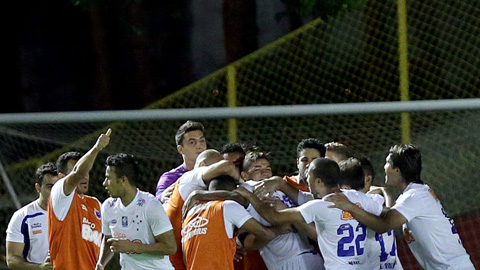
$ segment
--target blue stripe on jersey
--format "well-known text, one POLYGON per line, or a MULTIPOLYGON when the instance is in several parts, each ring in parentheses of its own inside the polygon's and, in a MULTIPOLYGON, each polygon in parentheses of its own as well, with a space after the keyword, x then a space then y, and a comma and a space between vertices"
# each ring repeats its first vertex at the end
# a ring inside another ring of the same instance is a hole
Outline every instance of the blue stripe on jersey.
POLYGON ((24 238, 24 244, 25 244, 22 256, 25 259, 27 259, 28 254, 30 247, 30 242, 28 226, 27 221, 29 218, 33 218, 40 215, 41 215, 45 214, 40 212, 32 215, 28 215, 22 220, 21 229, 21 233, 23 234, 24 238))

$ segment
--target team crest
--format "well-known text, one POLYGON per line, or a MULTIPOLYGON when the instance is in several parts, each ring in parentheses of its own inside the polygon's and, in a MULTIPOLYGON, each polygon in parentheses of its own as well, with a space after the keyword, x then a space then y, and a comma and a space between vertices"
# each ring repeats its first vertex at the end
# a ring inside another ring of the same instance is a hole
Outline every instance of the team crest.
POLYGON ((101 220, 101 215, 100 210, 99 212, 96 208, 94 211, 94 213, 97 219, 101 220))
POLYGON ((122 227, 128 227, 128 217, 126 216, 122 216, 122 227))

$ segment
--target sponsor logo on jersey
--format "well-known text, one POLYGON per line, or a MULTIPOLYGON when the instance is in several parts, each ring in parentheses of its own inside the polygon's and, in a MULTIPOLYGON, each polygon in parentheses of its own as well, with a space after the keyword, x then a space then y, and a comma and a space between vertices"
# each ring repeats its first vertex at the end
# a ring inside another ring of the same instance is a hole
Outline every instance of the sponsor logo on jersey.
POLYGON ((110 208, 114 207, 115 204, 117 200, 117 198, 116 198, 112 200, 108 203, 108 205, 110 208))
POLYGON ((37 222, 35 224, 34 222, 31 226, 32 229, 39 228, 43 227, 42 226, 41 223, 37 222))
POLYGON ((99 212, 96 208, 94 211, 94 213, 97 219, 101 220, 101 215, 100 210, 99 212))
POLYGON ((122 227, 128 227, 128 217, 126 216, 122 216, 122 227))
POLYGON ((182 242, 184 242, 193 237, 197 235, 206 234, 207 234, 208 228, 206 228, 206 226, 209 222, 209 220, 203 217, 199 216, 197 216, 188 223, 182 230, 182 242))
POLYGON ((43 233, 42 232, 42 230, 33 230, 32 232, 34 235, 39 234, 43 233))
POLYGON ((116 219, 112 219, 110 222, 111 225, 115 225, 117 222, 117 220, 116 219))
POLYGON ((81 204, 81 208, 85 211, 88 211, 87 207, 83 204, 81 204))
POLYGON ((428 190, 429 192, 433 197, 437 202, 438 200, 438 198, 434 191, 431 189, 428 190))
POLYGON ((82 223, 82 238, 87 241, 91 242, 100 247, 102 239, 102 233, 98 231, 98 229, 95 223, 94 222, 90 222, 86 217, 84 217, 82 223))
MULTIPOLYGON (((342 211, 341 219, 344 220, 354 219, 353 215, 350 212, 346 211, 342 211)), ((355 205, 360 208, 362 208, 360 204, 358 203, 355 205)))
POLYGON ((145 199, 140 199, 137 201, 137 205, 139 206, 143 206, 145 203, 145 199))

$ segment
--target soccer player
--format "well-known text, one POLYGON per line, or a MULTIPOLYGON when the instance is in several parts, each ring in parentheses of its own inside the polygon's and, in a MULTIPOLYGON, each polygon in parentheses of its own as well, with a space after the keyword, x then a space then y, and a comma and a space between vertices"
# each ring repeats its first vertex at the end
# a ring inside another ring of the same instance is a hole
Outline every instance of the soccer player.
POLYGON ((178 153, 182 155, 183 163, 179 166, 161 175, 156 188, 156 196, 158 200, 162 200, 162 192, 173 184, 185 173, 193 169, 198 155, 206 149, 206 140, 204 134, 204 127, 200 122, 188 121, 178 128, 175 138, 178 153))
POLYGON ((70 173, 60 180, 52 189, 48 208, 49 230, 49 239, 51 262, 54 270, 75 270, 79 269, 86 270, 90 270, 94 269, 97 262, 102 239, 101 228, 101 204, 96 198, 88 196, 81 192, 88 189, 89 173, 98 154, 110 142, 111 128, 106 133, 100 135, 95 144, 87 153, 78 160, 70 173))
POLYGON ((385 183, 398 189, 402 194, 398 197, 394 206, 383 213, 380 217, 372 215, 357 207, 344 196, 340 194, 328 198, 335 203, 335 207, 348 211, 359 221, 379 233, 383 233, 403 225, 404 236, 412 252, 419 263, 425 270, 438 269, 473 270, 474 267, 462 244, 452 219, 448 216, 432 189, 421 180, 421 156, 420 151, 416 146, 406 144, 391 146, 384 166, 386 176, 385 183))
MULTIPOLYGON (((168 202, 165 207, 166 212, 172 224, 177 247, 181 247, 182 212, 183 205, 191 193, 196 190, 206 190, 210 181, 214 178, 223 175, 229 175, 236 179, 239 179, 239 174, 238 170, 232 162, 223 159, 222 155, 217 150, 209 149, 202 152, 197 158, 194 169, 182 175, 176 183, 171 198, 168 202)), ((181 270, 185 268, 182 251, 181 248, 178 248, 176 253, 170 257, 170 262, 171 261, 176 270, 181 270)))
POLYGON ((48 201, 52 187, 58 180, 56 165, 50 162, 40 166, 36 171, 35 176, 35 189, 39 194, 39 198, 18 210, 13 215, 8 225, 6 240, 6 258, 9 269, 52 269, 48 256, 48 222, 47 209, 48 201))
MULTIPOLYGON (((233 261, 236 248, 236 236, 235 229, 240 228, 247 231, 255 236, 255 239, 250 243, 251 247, 257 249, 275 237, 274 233, 260 224, 254 219, 250 215, 243 206, 234 201, 228 200, 224 201, 211 201, 195 205, 189 211, 183 223, 182 236, 182 240, 185 260, 188 270, 206 269, 212 269, 233 270, 233 261)), ((236 188, 236 182, 232 177, 226 176, 221 176, 209 182, 209 190, 213 191, 218 190, 232 190, 236 188)))
POLYGON ((325 144, 326 150, 325 157, 333 160, 338 163, 343 160, 346 160, 349 156, 350 158, 350 154, 349 150, 346 145, 336 142, 332 142, 325 144))
MULTIPOLYGON (((339 168, 336 162, 332 160, 323 158, 317 158, 310 163, 307 175, 307 181, 311 192, 316 199, 310 201, 298 207, 290 208, 278 211, 261 201, 257 196, 243 188, 235 190, 248 199, 259 213, 268 221, 274 225, 286 224, 298 222, 304 222, 308 224, 314 221, 318 237, 317 238, 320 249, 325 261, 325 269, 329 270, 344 269, 372 269, 369 263, 363 246, 366 235, 366 228, 346 212, 333 208, 328 208, 333 204, 324 200, 339 191, 338 185, 339 181, 339 168)), ((379 205, 364 194, 353 190, 344 190, 343 193, 362 208, 375 214, 380 214, 382 209, 379 205)))
MULTIPOLYGON (((367 227, 367 236, 365 244, 365 248, 369 261, 373 268, 371 269, 387 269, 402 270, 403 268, 398 257, 398 256, 394 231, 392 230, 382 234, 376 233, 367 227)), ((364 158, 362 160, 351 157, 345 160, 339 162, 340 173, 340 187, 343 189, 354 189, 364 193, 365 188, 369 188, 372 182, 373 170, 368 159, 364 158)), ((383 207, 385 201, 384 197, 378 194, 370 194, 366 194, 383 207)))
POLYGON ((306 172, 307 167, 313 159, 321 157, 325 157, 326 147, 318 139, 312 138, 302 140, 297 147, 297 154, 296 163, 298 170, 298 175, 294 176, 285 176, 284 180, 298 189, 303 191, 308 192, 308 185, 306 181, 307 177, 306 172))
POLYGON ((244 156, 245 158, 246 153, 241 143, 228 143, 223 146, 221 151, 220 152, 223 156, 225 160, 228 160, 235 164, 235 165, 239 170, 240 173, 242 171, 244 156))
POLYGON ((104 235, 101 251, 96 270, 103 270, 105 265, 110 261, 114 253, 120 253, 120 264, 123 269, 143 269, 174 270, 167 256, 175 253, 177 249, 173 233, 173 229, 161 203, 152 195, 136 188, 139 175, 139 169, 138 164, 134 156, 122 153, 107 157, 105 177, 103 185, 111 197, 102 204, 102 231, 104 235))
MULTIPOLYGON (((296 232, 289 232, 277 236, 263 247, 259 250, 264 262, 268 269, 299 270, 318 269, 316 270, 324 269, 323 260, 313 246, 309 244, 307 239, 302 237, 296 232)), ((249 191, 253 191, 255 185, 260 181, 272 177, 272 172, 269 160, 265 154, 261 152, 251 152, 246 155, 244 162, 244 170, 241 175, 246 180, 251 180, 242 185, 249 191)), ((281 191, 275 191, 270 194, 276 206, 282 209, 295 206, 293 202, 281 191)), ((269 222, 262 218, 260 214, 251 206, 247 210, 255 219, 265 226, 272 226, 269 222)), ((251 252, 247 254, 247 261, 249 256, 254 256, 251 252)), ((247 245, 245 244, 246 249, 253 249, 247 245)), ((253 269, 258 269, 258 265, 257 267, 253 269)))

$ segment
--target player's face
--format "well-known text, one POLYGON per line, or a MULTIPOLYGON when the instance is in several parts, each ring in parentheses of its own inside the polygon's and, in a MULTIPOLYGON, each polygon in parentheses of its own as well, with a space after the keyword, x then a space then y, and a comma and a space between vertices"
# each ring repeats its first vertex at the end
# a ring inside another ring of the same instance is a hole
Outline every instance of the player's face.
POLYGON ((107 191, 110 196, 114 198, 120 197, 122 195, 122 191, 121 182, 116 173, 115 172, 115 167, 107 166, 106 168, 105 175, 105 179, 103 183, 103 185, 107 191))
POLYGON ((307 181, 306 179, 310 192, 314 195, 312 196, 317 197, 318 193, 316 190, 316 184, 315 180, 316 180, 313 174, 313 171, 315 167, 315 165, 310 163, 306 171, 307 179, 307 181))
POLYGON ((58 177, 57 175, 45 174, 42 181, 42 185, 40 189, 40 193, 43 198, 48 199, 50 196, 51 190, 54 184, 58 181, 58 177))
POLYGON ((385 184, 387 185, 394 186, 398 186, 399 183, 401 183, 402 179, 401 173, 399 169, 394 167, 391 158, 391 154, 389 154, 386 159, 386 162, 384 166, 385 172, 385 184))
POLYGON ((299 173, 299 178, 302 180, 306 180, 307 178, 306 170, 308 166, 313 159, 321 157, 320 156, 320 154, 318 150, 313 148, 306 148, 301 151, 299 156, 297 159, 297 166, 299 173))
POLYGON ((257 159, 259 160, 255 161, 249 169, 247 173, 249 177, 245 180, 249 180, 258 181, 272 177, 272 172, 270 164, 268 160, 264 159, 257 159))
POLYGON ((185 133, 182 145, 178 145, 177 148, 178 152, 183 155, 184 159, 192 161, 194 163, 199 154, 205 150, 206 150, 206 140, 202 131, 200 130, 196 130, 185 133))
POLYGON ((229 153, 224 153, 223 156, 224 159, 229 161, 231 162, 240 170, 243 162, 244 156, 244 154, 239 152, 231 152, 229 153))

